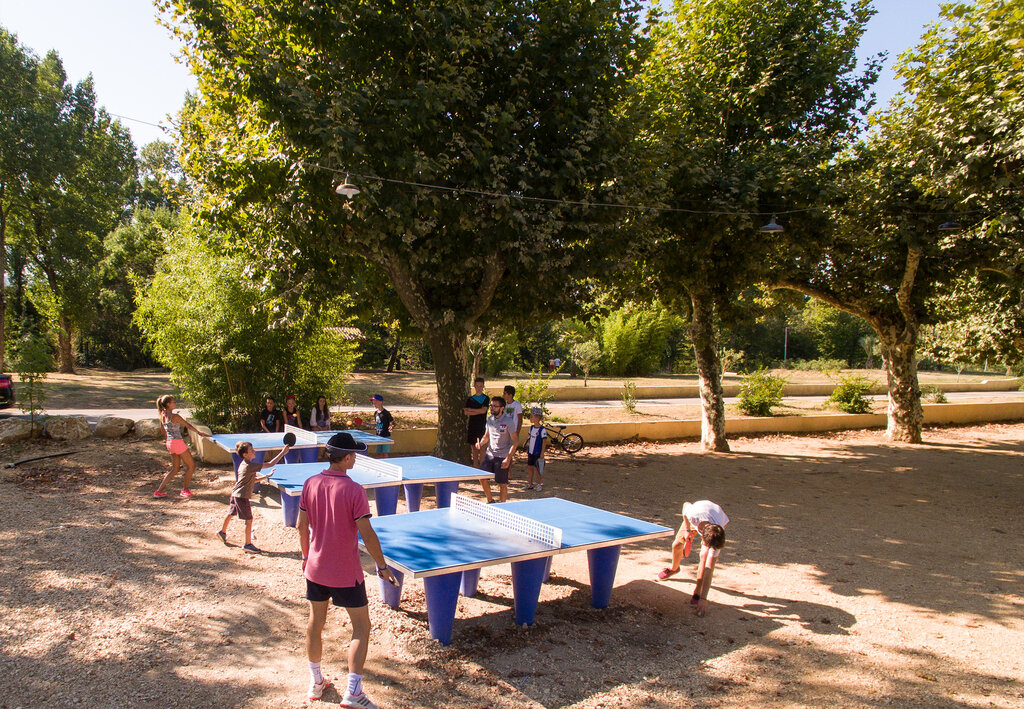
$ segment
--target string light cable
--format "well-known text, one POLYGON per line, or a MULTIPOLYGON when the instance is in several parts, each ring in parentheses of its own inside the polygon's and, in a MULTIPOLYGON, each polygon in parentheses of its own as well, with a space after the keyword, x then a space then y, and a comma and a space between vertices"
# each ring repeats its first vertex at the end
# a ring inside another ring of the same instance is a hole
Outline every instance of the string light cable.
MULTIPOLYGON (((745 211, 704 210, 676 207, 637 205, 633 204, 579 201, 492 191, 450 186, 363 174, 349 170, 333 168, 312 162, 300 161, 301 165, 318 169, 349 178, 359 178, 364 180, 408 186, 424 189, 493 198, 510 199, 543 203, 588 207, 614 208, 711 216, 730 216, 771 217, 812 212, 825 212, 825 208, 817 207, 783 210, 775 209, 761 212, 745 211)), ((936 212, 902 212, 902 214, 910 214, 924 216, 932 215, 936 212)), ((982 212, 976 211, 957 211, 956 215, 967 215, 982 212)))

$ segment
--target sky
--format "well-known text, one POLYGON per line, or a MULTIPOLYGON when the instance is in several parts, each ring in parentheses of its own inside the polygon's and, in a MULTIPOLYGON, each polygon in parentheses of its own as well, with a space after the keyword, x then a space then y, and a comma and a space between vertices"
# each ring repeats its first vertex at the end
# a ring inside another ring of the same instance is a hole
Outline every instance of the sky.
MULTIPOLYGON (((157 24, 157 14, 150 0, 101 0, 97 3, 78 0, 0 0, 0 25, 17 34, 20 42, 40 56, 54 48, 60 54, 70 81, 78 82, 92 72, 99 102, 110 113, 121 117, 138 147, 157 139, 169 139, 169 135, 153 124, 169 125, 169 117, 181 108, 186 92, 195 89, 196 83, 184 63, 175 61, 180 48, 167 29, 157 24)), ((886 69, 875 88, 881 106, 900 88, 890 69, 897 55, 916 43, 926 24, 937 19, 941 0, 875 0, 876 14, 869 24, 860 51, 861 58, 887 51, 886 69)))

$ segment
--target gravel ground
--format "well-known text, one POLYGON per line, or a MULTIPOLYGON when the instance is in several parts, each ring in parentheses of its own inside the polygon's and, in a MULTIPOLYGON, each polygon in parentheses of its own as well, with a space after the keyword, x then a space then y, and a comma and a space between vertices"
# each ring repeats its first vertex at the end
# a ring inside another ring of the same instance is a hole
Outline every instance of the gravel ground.
MULTIPOLYGON (((366 674, 368 693, 383 707, 795 707, 1024 707, 1024 518, 1024 425, 928 430, 926 446, 887 446, 878 432, 849 432, 827 437, 774 437, 734 440, 730 455, 701 454, 696 444, 637 444, 588 449, 574 459, 552 459, 543 492, 676 527, 682 501, 708 498, 721 503, 732 518, 706 618, 696 618, 688 604, 696 553, 680 575, 662 584, 653 579, 668 560, 667 540, 624 547, 610 609, 590 609, 585 553, 557 556, 532 629, 514 628, 509 567, 485 568, 477 597, 460 599, 451 647, 429 640, 422 583, 407 582, 400 612, 381 605, 375 583, 369 583, 374 630, 366 674)), ((168 459, 160 442, 125 441, 63 444, 47 440, 0 450, 0 463, 69 449, 79 452, 0 472, 0 707, 295 707, 307 705, 303 633, 306 611, 295 531, 282 525, 276 491, 255 497, 259 556, 240 551, 241 524, 233 523, 227 549, 213 535, 225 513, 232 475, 227 468, 200 468, 194 484, 196 499, 150 497, 168 459)), ((325 668, 332 677, 344 677, 345 612, 332 609, 325 635, 325 668)), ((512 498, 536 494, 523 489, 521 463, 512 498)), ((331 689, 317 706, 337 705, 341 697, 331 689)))

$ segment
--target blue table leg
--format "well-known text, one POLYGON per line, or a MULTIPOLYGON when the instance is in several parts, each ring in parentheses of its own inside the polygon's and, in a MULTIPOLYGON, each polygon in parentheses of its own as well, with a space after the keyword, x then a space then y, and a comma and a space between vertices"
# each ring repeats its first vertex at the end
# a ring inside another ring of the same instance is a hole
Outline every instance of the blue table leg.
POLYGON ((375 488, 375 498, 378 516, 384 516, 396 514, 399 491, 399 486, 393 485, 394 486, 379 487, 375 488))
POLYGON ((316 463, 318 459, 320 449, 317 446, 312 448, 304 448, 299 450, 300 458, 300 462, 305 463, 316 463))
POLYGON ((296 527, 299 508, 299 501, 300 497, 297 495, 291 495, 282 490, 280 493, 284 521, 285 525, 292 528, 296 527))
POLYGON ((444 645, 450 645, 462 573, 457 572, 423 578, 428 612, 428 624, 431 637, 444 645))
POLYGON ((476 594, 480 573, 480 568, 464 571, 463 570, 460 590, 462 595, 466 597, 472 597, 476 594))
POLYGON ((546 557, 547 562, 545 568, 543 580, 544 584, 548 582, 550 577, 550 573, 553 557, 553 556, 546 557))
POLYGON ((393 609, 399 608, 404 580, 404 574, 391 567, 389 567, 399 584, 397 587, 393 585, 384 579, 378 577, 379 586, 382 599, 387 605, 393 609))
POLYGON ((548 557, 541 558, 511 563, 515 616, 515 622, 517 626, 533 624, 548 557))
POLYGON ((457 493, 459 486, 459 481, 450 481, 448 482, 441 482, 435 483, 436 499, 437 508, 445 508, 450 507, 452 494, 457 493))
POLYGON ((421 501, 423 484, 408 483, 404 485, 407 507, 407 511, 412 512, 419 511, 421 501))
POLYGON ((617 568, 620 546, 610 546, 587 550, 590 580, 592 592, 592 607, 599 609, 607 608, 610 603, 612 589, 617 568))
POLYGON ((289 464, 293 464, 301 462, 303 449, 291 449, 284 455, 284 462, 289 464))

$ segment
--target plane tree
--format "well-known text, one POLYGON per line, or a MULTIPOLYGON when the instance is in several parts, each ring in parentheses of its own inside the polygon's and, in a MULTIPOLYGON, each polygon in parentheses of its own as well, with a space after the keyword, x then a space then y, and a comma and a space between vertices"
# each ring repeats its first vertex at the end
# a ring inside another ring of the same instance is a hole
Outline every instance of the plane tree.
MULTIPOLYGON (((824 168, 856 135, 878 67, 874 60, 858 72, 856 50, 865 25, 873 13, 867 0, 819 0, 797 3, 786 0, 708 0, 704 2, 676 2, 673 11, 653 29, 655 49, 635 84, 636 92, 629 109, 638 137, 635 148, 644 185, 642 200, 666 207, 654 218, 638 224, 637 255, 641 280, 659 297, 689 316, 689 329, 698 367, 702 405, 702 445, 709 450, 728 451, 715 321, 732 321, 739 294, 762 278, 768 257, 780 238, 779 233, 758 231, 775 211, 798 211, 819 206, 827 196, 822 189, 824 168)), ((813 239, 817 211, 788 219, 787 238, 813 239)))
POLYGON ((927 31, 919 45, 902 56, 899 71, 906 92, 876 118, 874 130, 840 162, 837 193, 843 196, 829 211, 830 225, 810 250, 789 252, 776 273, 788 273, 776 282, 864 318, 876 332, 885 361, 889 391, 887 436, 896 441, 921 442, 922 414, 916 360, 923 326, 954 322, 964 331, 979 317, 993 330, 1007 328, 983 316, 996 298, 1020 301, 1013 291, 1022 274, 1020 219, 1024 211, 1021 176, 1024 163, 1024 78, 1022 71, 1024 17, 1018 3, 1007 0, 981 0, 945 5, 941 20, 927 31), (1009 288, 990 288, 991 274, 1002 274, 1009 288), (965 283, 974 283, 971 299, 957 298, 965 283))
POLYGON ((573 278, 594 268, 607 242, 606 212, 573 203, 606 200, 624 138, 612 108, 620 101, 643 45, 638 28, 639 2, 615 0, 458 0, 397 3, 382 0, 315 4, 298 0, 260 0, 243 4, 221 0, 174 0, 163 4, 187 45, 199 92, 182 125, 182 163, 201 195, 201 215, 215 221, 281 289, 345 288, 349 274, 359 269, 381 273, 429 344, 436 370, 439 414, 438 455, 457 460, 467 456, 462 408, 468 388, 466 338, 485 313, 493 322, 522 309, 560 310, 571 303, 573 278), (361 192, 349 201, 333 193, 346 174, 361 192))

